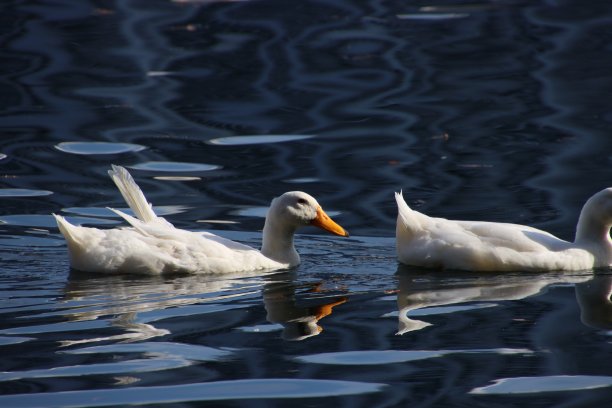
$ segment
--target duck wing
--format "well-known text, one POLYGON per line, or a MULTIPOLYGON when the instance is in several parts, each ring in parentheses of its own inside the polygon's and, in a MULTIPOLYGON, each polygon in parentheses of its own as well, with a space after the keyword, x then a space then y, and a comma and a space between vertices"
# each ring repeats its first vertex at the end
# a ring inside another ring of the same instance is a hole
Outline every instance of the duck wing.
POLYGON ((531 227, 517 224, 476 221, 460 221, 431 217, 409 208, 403 198, 401 193, 396 193, 396 199, 398 207, 398 233, 406 238, 416 238, 420 237, 443 244, 459 247, 490 247, 497 248, 502 247, 521 252, 556 251, 565 249, 571 244, 558 238, 547 232, 531 227))
POLYGON ((498 248, 502 247, 521 252, 561 251, 568 248, 571 244, 554 236, 548 232, 524 225, 505 223, 468 221, 447 221, 454 223, 467 234, 471 235, 484 245, 488 245, 498 248))

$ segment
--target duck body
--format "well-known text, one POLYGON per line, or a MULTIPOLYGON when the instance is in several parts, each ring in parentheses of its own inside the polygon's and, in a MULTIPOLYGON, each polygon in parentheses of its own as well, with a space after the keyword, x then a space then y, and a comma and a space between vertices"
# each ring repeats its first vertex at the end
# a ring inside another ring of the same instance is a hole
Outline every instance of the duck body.
POLYGON ((612 266, 612 244, 609 233, 612 222, 612 188, 608 188, 593 196, 585 205, 582 210, 574 242, 564 241, 547 232, 532 227, 515 224, 478 221, 458 221, 431 217, 409 208, 400 192, 395 194, 398 207, 398 216, 396 228, 396 240, 398 261, 405 264, 430 268, 481 271, 553 271, 585 270, 612 266))
POLYGON ((96 273, 162 274, 171 273, 226 273, 289 268, 293 264, 274 261, 253 248, 206 232, 201 233, 183 230, 168 226, 164 228, 152 228, 144 223, 137 228, 125 228, 105 230, 71 225, 64 219, 56 215, 60 230, 66 238, 68 244, 71 267, 80 271, 96 273))
POLYGON ((303 192, 289 192, 273 200, 267 216, 264 228, 264 243, 261 251, 240 243, 206 232, 198 232, 179 229, 163 218, 156 216, 151 206, 126 169, 114 165, 109 173, 136 217, 131 216, 118 210, 111 209, 132 226, 105 230, 72 225, 64 217, 54 214, 60 231, 67 241, 71 267, 76 270, 97 273, 128 273, 137 274, 196 273, 219 274, 238 272, 275 270, 293 267, 300 263, 300 258, 293 245, 293 234, 301 225, 315 225, 338 235, 349 236, 346 232, 325 214, 314 198, 303 192))

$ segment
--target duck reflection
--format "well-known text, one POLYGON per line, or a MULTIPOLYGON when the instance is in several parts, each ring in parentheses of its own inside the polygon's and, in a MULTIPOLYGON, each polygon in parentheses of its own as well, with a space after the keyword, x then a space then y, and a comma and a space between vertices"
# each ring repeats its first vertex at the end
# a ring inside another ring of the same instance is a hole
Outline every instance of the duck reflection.
POLYGON ((347 302, 347 297, 342 296, 330 298, 326 297, 311 297, 310 299, 298 300, 297 292, 316 293, 322 292, 322 283, 314 283, 302 284, 299 288, 293 279, 287 274, 284 280, 266 284, 263 291, 264 304, 267 312, 267 320, 271 323, 277 323, 283 325, 282 338, 286 340, 299 341, 320 334, 323 328, 317 323, 323 318, 331 314, 334 307, 347 302))
POLYGON ((611 299, 612 291, 612 275, 595 275, 591 280, 576 285, 576 296, 581 312, 581 321, 587 326, 598 329, 608 330, 612 330, 612 303, 611 299))
MULTIPOLYGON (((438 306, 444 306, 457 305, 468 302, 493 302, 509 300, 519 300, 539 293, 548 286, 557 283, 578 283, 588 281, 592 278, 591 274, 578 275, 558 274, 499 274, 495 273, 487 274, 470 274, 466 272, 427 272, 400 265, 397 271, 398 283, 397 306, 399 311, 397 335, 422 329, 432 324, 407 316, 420 309, 438 306)), ((600 293, 593 289, 589 289, 590 293, 586 294, 586 298, 593 300, 595 292, 600 293)), ((602 307, 602 302, 597 301, 597 308, 602 307)), ((490 305, 476 305, 473 307, 485 307, 490 305)), ((588 302, 584 302, 581 307, 586 306, 588 302)))
POLYGON ((143 323, 137 321, 137 313, 132 312, 118 315, 110 320, 112 327, 122 328, 126 332, 121 334, 74 340, 66 340, 60 342, 61 346, 65 347, 83 344, 106 341, 125 343, 148 340, 149 339, 170 334, 168 330, 157 328, 151 324, 143 323))
POLYGON ((68 346, 105 341, 126 343, 146 340, 171 334, 168 329, 156 327, 155 322, 171 317, 220 311, 245 307, 258 303, 262 293, 268 322, 281 324, 283 328, 282 338, 289 340, 301 340, 319 334, 322 330, 318 323, 320 319, 330 314, 335 306, 346 302, 346 297, 333 297, 313 296, 321 290, 321 283, 295 284, 294 273, 248 274, 234 274, 230 276, 194 275, 166 278, 158 276, 154 277, 94 275, 72 272, 64 289, 64 307, 61 313, 73 322, 101 321, 106 329, 94 330, 71 331, 71 336, 79 338, 62 341, 62 346, 68 346), (245 302, 244 299, 252 299, 253 303, 245 302), (98 336, 89 336, 94 331, 98 336))
POLYGON ((206 306, 210 306, 210 311, 220 310, 234 307, 228 304, 232 298, 256 297, 265 283, 262 277, 242 274, 221 277, 212 275, 195 275, 167 278, 159 276, 151 277, 94 275, 73 271, 68 279, 64 292, 64 301, 67 305, 64 314, 72 321, 106 320, 111 327, 121 329, 121 333, 108 336, 76 339, 62 342, 63 346, 104 341, 129 342, 141 341, 170 334, 168 330, 155 327, 154 322, 168 317, 207 312, 206 306), (180 309, 192 305, 205 305, 195 310, 180 309))

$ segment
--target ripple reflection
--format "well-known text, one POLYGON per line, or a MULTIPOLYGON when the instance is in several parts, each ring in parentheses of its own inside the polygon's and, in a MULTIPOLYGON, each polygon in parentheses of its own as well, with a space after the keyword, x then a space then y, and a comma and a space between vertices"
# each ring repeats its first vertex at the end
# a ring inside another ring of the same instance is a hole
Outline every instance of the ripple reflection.
POLYGON ((155 404, 197 401, 211 401, 257 399, 294 399, 356 395, 380 392, 385 388, 384 384, 350 381, 303 379, 251 379, 162 386, 133 387, 82 391, 56 392, 9 395, 0 396, 0 405, 5 406, 18 406, 23 408, 40 407, 40 401, 44 401, 49 406, 82 406, 83 401, 95 401, 95 406, 113 406, 133 404, 155 404))
POLYGON ((45 196, 53 194, 53 191, 43 190, 20 189, 18 188, 4 188, 0 190, 0 197, 30 197, 45 196))
POLYGON ((138 152, 146 149, 146 146, 136 144, 126 143, 100 142, 63 142, 56 145, 55 148, 63 152, 81 155, 108 155, 132 152, 138 152))
POLYGON ((246 145, 261 144, 278 143, 308 139, 315 137, 311 135, 252 135, 250 136, 235 136, 211 139, 207 142, 214 145, 246 145))
POLYGON ((410 317, 427 315, 430 308, 436 307, 435 313, 448 313, 460 310, 471 310, 475 308, 492 307, 497 305, 483 302, 497 302, 522 299, 537 294, 550 285, 562 283, 576 283, 588 281, 593 277, 589 274, 578 275, 558 274, 543 274, 534 276, 530 274, 506 274, 472 275, 468 273, 435 272, 416 272, 411 268, 400 265, 397 272, 398 280, 397 306, 399 311, 398 330, 396 334, 400 335, 423 329, 431 325, 430 323, 410 317), (438 307, 443 305, 454 305, 443 309, 438 307), (468 302, 478 302, 475 306, 468 302))
POLYGON ((476 388, 470 391, 470 394, 486 395, 505 394, 534 394, 552 392, 564 392, 580 390, 589 390, 599 388, 612 386, 612 377, 608 376, 568 375, 549 376, 519 377, 499 379, 492 385, 476 388))
POLYGON ((127 167, 138 170, 170 172, 202 172, 216 170, 221 168, 221 166, 211 164, 178 162, 162 161, 152 161, 141 163, 127 166, 127 167))

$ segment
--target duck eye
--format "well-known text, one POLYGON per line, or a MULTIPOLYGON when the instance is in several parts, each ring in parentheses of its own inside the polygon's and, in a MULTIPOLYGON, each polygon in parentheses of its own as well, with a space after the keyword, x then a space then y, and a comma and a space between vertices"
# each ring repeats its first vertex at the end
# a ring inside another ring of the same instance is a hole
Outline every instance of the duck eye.
POLYGON ((298 204, 303 204, 301 205, 307 204, 307 200, 303 198, 299 198, 297 201, 298 204))

